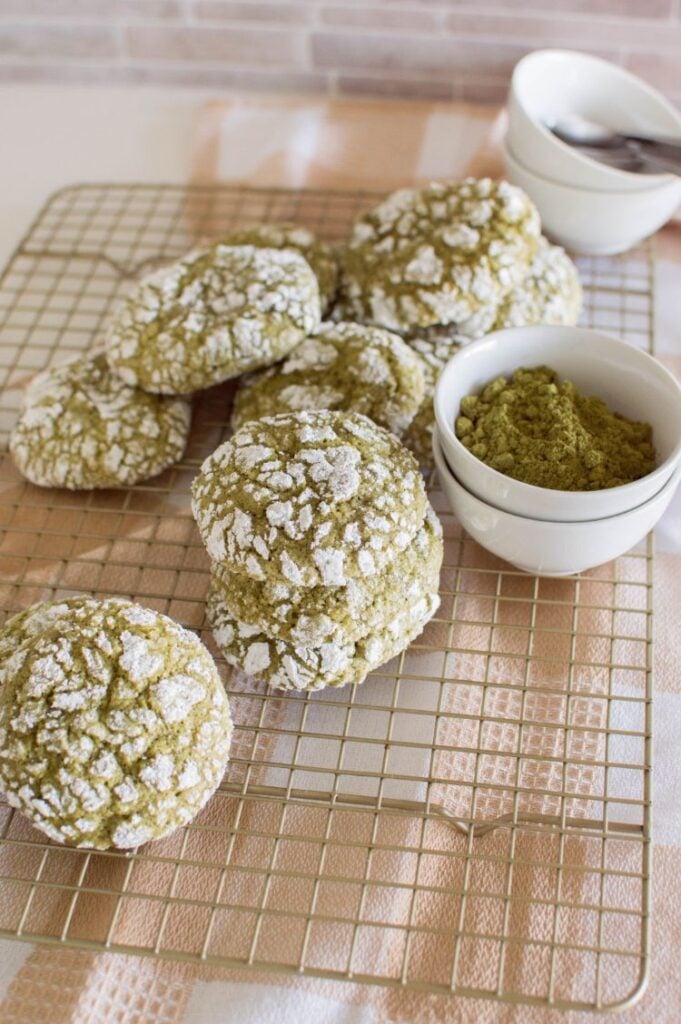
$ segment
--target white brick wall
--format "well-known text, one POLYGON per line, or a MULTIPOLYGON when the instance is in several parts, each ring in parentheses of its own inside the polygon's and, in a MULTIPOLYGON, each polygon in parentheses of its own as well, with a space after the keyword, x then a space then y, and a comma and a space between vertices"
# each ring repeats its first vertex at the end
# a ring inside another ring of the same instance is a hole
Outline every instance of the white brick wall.
POLYGON ((0 80, 26 80, 184 83, 247 90, 300 91, 494 101, 504 96, 510 68, 524 52, 547 45, 589 49, 632 68, 681 103, 681 0, 341 0, 0 0, 0 80))

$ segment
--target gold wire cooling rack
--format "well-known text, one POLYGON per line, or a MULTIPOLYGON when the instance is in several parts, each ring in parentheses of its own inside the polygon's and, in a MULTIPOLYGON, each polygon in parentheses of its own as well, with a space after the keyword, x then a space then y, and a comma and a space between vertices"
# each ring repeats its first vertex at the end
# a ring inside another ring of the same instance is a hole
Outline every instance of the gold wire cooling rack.
MULTIPOLYGON (((374 673, 363 685, 308 696, 277 693, 222 665, 236 723, 234 754, 222 787, 196 821, 179 833, 128 854, 85 852, 53 844, 8 807, 0 805, 0 934, 30 941, 139 954, 239 968, 402 987, 406 990, 578 1009, 610 1009, 630 1004, 644 988, 649 941, 652 544, 578 577, 558 580, 528 577, 484 552, 461 531, 432 480, 431 495, 446 532, 440 613, 408 651, 374 673)), ((12 427, 24 383, 36 370, 91 347, 111 306, 142 269, 182 253, 195 241, 245 224, 294 219, 333 241, 344 236, 353 217, 376 201, 372 193, 84 184, 50 198, 17 249, 0 282, 1 431, 12 427)), ((0 465, 0 602, 7 615, 37 600, 81 591, 127 595, 174 617, 213 643, 203 615, 209 565, 189 512, 189 486, 198 464, 226 436, 231 390, 220 386, 197 397, 191 441, 184 462, 146 485, 123 491, 72 493, 34 488, 19 477, 6 453, 0 465)), ((582 260, 587 324, 615 331, 640 347, 652 348, 652 260, 647 248, 621 257, 582 260)))

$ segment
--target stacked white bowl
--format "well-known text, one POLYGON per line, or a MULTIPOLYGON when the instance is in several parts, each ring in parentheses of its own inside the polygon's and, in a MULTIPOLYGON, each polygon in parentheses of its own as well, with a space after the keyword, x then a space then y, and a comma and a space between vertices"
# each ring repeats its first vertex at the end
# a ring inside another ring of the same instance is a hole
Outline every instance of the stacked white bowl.
POLYGON ((584 328, 541 325, 497 331, 460 349, 445 367, 436 386, 434 404, 437 427, 434 437, 434 454, 441 485, 457 518, 475 540, 501 558, 532 574, 552 576, 570 575, 607 562, 638 544, 656 523, 669 505, 681 478, 681 389, 673 376, 652 357, 622 340, 584 328), (562 377, 573 381, 581 393, 596 395, 622 416, 651 423, 658 464, 653 472, 629 484, 595 491, 572 492, 532 486, 500 473, 476 458, 456 437, 454 426, 462 398, 479 391, 498 376, 510 376, 516 369, 548 365, 562 377))
POLYGON ((649 236, 669 220, 681 202, 681 178, 670 174, 643 174, 620 170, 588 157, 578 149, 561 141, 549 128, 567 116, 575 114, 614 130, 681 139, 681 115, 662 95, 633 74, 609 62, 584 53, 546 49, 527 55, 514 68, 508 99, 509 126, 503 149, 507 176, 529 194, 538 207, 546 234, 577 253, 610 254, 622 252, 649 236))

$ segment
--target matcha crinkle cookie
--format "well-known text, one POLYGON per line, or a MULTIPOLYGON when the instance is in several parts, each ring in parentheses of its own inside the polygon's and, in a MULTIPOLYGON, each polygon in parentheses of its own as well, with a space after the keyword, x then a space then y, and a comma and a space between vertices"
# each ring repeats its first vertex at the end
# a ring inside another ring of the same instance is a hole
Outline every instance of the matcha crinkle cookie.
POLYGON ((324 411, 288 413, 247 423, 205 461, 193 485, 193 513, 211 559, 227 569, 260 580, 269 580, 302 586, 343 586, 350 578, 370 576, 380 571, 411 543, 424 519, 427 501, 424 485, 415 459, 392 434, 359 413, 324 411))
POLYGON ((310 691, 362 682, 368 673, 398 654, 420 633, 439 605, 436 574, 431 586, 413 597, 377 632, 366 636, 355 642, 338 640, 325 642, 315 647, 291 644, 279 639, 273 639, 253 626, 236 620, 229 612, 221 596, 221 588, 213 583, 208 599, 207 612, 216 640, 227 662, 263 680, 276 689, 310 691))
POLYGON ((111 318, 106 335, 108 365, 127 383, 154 393, 183 394, 204 388, 280 360, 306 336, 316 330, 320 321, 320 297, 316 278, 307 261, 296 250, 252 247, 215 244, 195 251, 171 265, 157 270, 140 280, 111 318))
POLYGON ((313 232, 303 226, 288 223, 258 225, 233 232, 221 240, 224 244, 232 246, 248 245, 280 249, 286 248, 296 250, 307 260, 317 279, 323 313, 329 310, 336 292, 338 273, 337 259, 331 247, 317 238, 313 232))
POLYGON ((577 324, 582 307, 582 291, 577 267, 562 248, 551 244, 542 236, 537 252, 523 281, 508 294, 498 310, 493 329, 541 323, 563 325, 577 324))
POLYGON ((411 422, 424 397, 424 376, 420 359, 400 337, 386 330, 347 322, 333 323, 322 323, 319 333, 298 345, 280 366, 273 367, 241 382, 235 398, 231 425, 236 430, 247 421, 291 411, 329 409, 361 413, 400 436, 411 422))
POLYGON ((74 490, 129 486, 155 476, 181 459, 185 449, 191 420, 191 408, 186 399, 149 394, 126 383, 109 369, 105 356, 101 354, 78 359, 41 373, 29 385, 25 393, 23 409, 10 437, 9 447, 15 463, 22 474, 36 485, 74 490))
POLYGON ((86 595, 36 603, 23 611, 12 616, 0 629, 0 671, 6 659, 24 642, 32 639, 49 630, 68 612, 87 606, 93 607, 94 599, 86 595))
POLYGON ((242 628, 265 632, 272 639, 282 640, 294 647, 318 647, 331 642, 345 644, 356 641, 369 634, 382 632, 386 624, 403 611, 405 606, 419 600, 425 591, 436 591, 443 550, 441 524, 430 506, 424 521, 411 544, 397 555, 383 572, 364 578, 350 579, 344 586, 303 588, 288 584, 254 580, 242 575, 233 574, 215 565, 212 572, 213 604, 223 606, 224 617, 230 617, 242 624, 242 628))
POLYGON ((228 663, 280 690, 312 690, 361 683, 368 673, 403 650, 421 632, 439 605, 438 584, 443 555, 442 527, 428 502, 416 461, 395 436, 360 413, 322 410, 287 413, 250 421, 205 462, 193 488, 193 511, 212 562, 207 614, 217 643, 228 663))
POLYGON ((463 334, 485 333, 494 321, 496 310, 508 292, 523 279, 535 254, 540 231, 539 214, 523 191, 503 181, 470 178, 457 182, 432 184, 423 189, 401 189, 356 221, 342 256, 341 303, 346 315, 402 332, 415 327, 454 323, 463 334))
POLYGON ((212 658, 198 638, 167 617, 123 599, 100 600, 84 598, 34 608, 10 621, 2 631, 16 640, 13 652, 0 659, 0 786, 9 801, 52 839, 94 849, 130 848, 161 837, 192 820, 218 786, 228 761, 232 727, 227 698, 212 658))

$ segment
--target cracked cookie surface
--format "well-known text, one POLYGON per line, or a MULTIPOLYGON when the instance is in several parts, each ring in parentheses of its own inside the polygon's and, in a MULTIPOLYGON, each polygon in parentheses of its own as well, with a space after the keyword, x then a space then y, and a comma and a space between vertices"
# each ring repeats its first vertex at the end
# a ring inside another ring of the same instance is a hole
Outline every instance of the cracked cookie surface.
POLYGON ((341 307, 356 320, 378 324, 400 332, 436 324, 456 323, 460 333, 470 336, 487 332, 494 321, 496 311, 506 294, 523 279, 536 251, 540 228, 538 212, 524 192, 506 182, 470 178, 457 182, 432 184, 423 189, 401 189, 356 221, 342 256, 341 307))
POLYGON ((202 389, 280 360, 321 322, 318 281, 306 260, 293 250, 224 245, 216 242, 142 278, 114 313, 106 330, 107 358, 112 369, 127 383, 155 393, 183 394, 202 389))
POLYGON ((419 635, 439 606, 437 575, 380 630, 357 641, 328 641, 316 647, 290 644, 280 639, 272 639, 253 626, 239 621, 230 614, 221 597, 221 588, 213 585, 208 596, 207 613, 216 640, 227 662, 249 674, 264 680, 275 689, 311 691, 363 682, 369 672, 403 651, 415 637, 419 635))
POLYGON ((551 244, 542 236, 537 251, 524 280, 506 296, 497 313, 493 329, 542 323, 560 325, 573 325, 577 323, 582 309, 582 291, 577 267, 562 248, 551 244))
POLYGON ((245 574, 257 580, 271 580, 301 586, 344 586, 350 578, 370 576, 380 571, 413 540, 424 519, 427 502, 424 484, 415 459, 396 437, 361 414, 324 411, 285 414, 248 423, 204 461, 192 488, 192 510, 211 559, 232 572, 245 574))
POLYGON ((424 376, 421 361, 411 348, 398 336, 386 330, 347 322, 325 322, 315 336, 306 339, 290 353, 283 363, 241 382, 235 397, 231 424, 235 430, 248 421, 291 411, 329 409, 362 413, 399 436, 404 432, 418 410, 424 395, 424 376))
POLYGON ((0 785, 10 805, 24 812, 39 829, 58 841, 98 849, 134 847, 167 834, 192 820, 218 786, 227 763, 233 728, 227 698, 213 659, 198 638, 169 618, 126 600, 85 598, 55 603, 54 615, 48 606, 36 606, 7 624, 4 631, 24 639, 0 664, 0 785))
POLYGON ((254 627, 274 639, 281 639, 295 646, 316 647, 329 642, 347 643, 379 631, 409 604, 421 596, 425 586, 436 590, 443 555, 442 528, 436 515, 429 506, 423 524, 410 545, 397 555, 384 571, 369 577, 349 580, 344 587, 320 587, 302 588, 287 584, 256 581, 242 575, 232 574, 213 565, 212 585, 227 614, 244 625, 254 627))
POLYGON ((15 464, 25 477, 38 486, 83 490, 129 486, 155 476, 181 459, 185 449, 191 420, 191 407, 187 399, 149 394, 127 384, 109 369, 104 353, 92 357, 80 358, 39 374, 26 389, 23 409, 11 433, 9 445, 15 464))
POLYGON ((258 225, 233 232, 221 240, 224 244, 233 246, 249 245, 279 249, 288 248, 295 250, 307 260, 317 279, 323 314, 331 307, 336 293, 338 274, 338 262, 332 247, 322 241, 309 229, 289 222, 277 224, 258 225))

